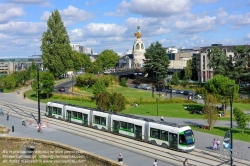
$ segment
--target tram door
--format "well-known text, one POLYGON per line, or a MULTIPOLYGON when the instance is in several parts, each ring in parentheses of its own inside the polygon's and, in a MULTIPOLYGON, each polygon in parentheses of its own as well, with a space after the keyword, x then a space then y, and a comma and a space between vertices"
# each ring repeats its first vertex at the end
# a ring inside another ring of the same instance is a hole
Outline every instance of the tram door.
POLYGON ((67 110, 66 115, 68 121, 71 122, 71 111, 67 110))
POLYGON ((52 107, 49 106, 48 109, 48 116, 51 117, 52 117, 52 107))
POLYGON ((142 126, 135 125, 135 139, 142 140, 142 126))
POLYGON ((120 129, 119 125, 119 121, 113 120, 113 132, 119 134, 119 127, 120 129))
POLYGON ((169 148, 174 149, 176 149, 177 151, 178 147, 178 135, 173 133, 170 133, 169 131, 169 148))
POLYGON ((88 125, 88 115, 86 114, 82 114, 83 118, 83 125, 88 125))

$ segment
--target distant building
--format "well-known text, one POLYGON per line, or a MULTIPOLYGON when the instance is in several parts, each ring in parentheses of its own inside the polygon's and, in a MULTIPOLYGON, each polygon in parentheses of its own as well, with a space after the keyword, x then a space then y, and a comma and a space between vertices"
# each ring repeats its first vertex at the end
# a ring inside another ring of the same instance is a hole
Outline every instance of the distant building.
POLYGON ((132 68, 133 61, 134 57, 133 59, 133 54, 129 54, 125 55, 119 58, 118 63, 118 68, 121 69, 128 69, 132 68))
POLYGON ((30 57, 0 57, 0 73, 5 73, 7 74, 12 73, 17 71, 26 70, 31 66, 32 62, 36 64, 42 68, 42 59, 41 55, 33 55, 30 57))
MULTIPOLYGON (((230 58, 235 58, 234 52, 233 51, 235 46, 224 46, 221 44, 213 44, 210 46, 202 47, 201 46, 200 53, 196 54, 195 58, 196 60, 196 70, 198 74, 198 81, 201 82, 206 82, 214 76, 214 72, 213 68, 212 68, 208 66, 210 58, 209 53, 210 52, 211 52, 212 47, 217 47, 223 51, 229 59, 230 58)), ((250 47, 249 45, 246 45, 249 49, 250 47)))
POLYGON ((94 54, 94 52, 93 48, 85 48, 85 54, 90 56, 94 54))

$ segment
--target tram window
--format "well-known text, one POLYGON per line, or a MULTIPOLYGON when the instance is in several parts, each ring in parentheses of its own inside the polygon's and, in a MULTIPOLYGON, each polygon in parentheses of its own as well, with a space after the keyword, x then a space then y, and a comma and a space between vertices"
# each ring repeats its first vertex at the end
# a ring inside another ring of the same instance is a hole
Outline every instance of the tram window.
POLYGON ((130 132, 134 133, 134 124, 128 123, 127 124, 127 128, 130 132))
POLYGON ((53 107, 53 114, 57 114, 57 108, 55 107, 53 107))
POLYGON ((57 109, 57 114, 60 115, 62 115, 62 109, 60 108, 57 109))
POLYGON ((78 119, 82 119, 82 113, 79 113, 78 111, 78 119))
POLYGON ((100 118, 101 122, 100 124, 106 126, 106 118, 104 117, 102 117, 100 118))
POLYGON ((158 139, 160 139, 160 130, 152 128, 150 128, 150 137, 158 139))
POLYGON ((94 119, 94 121, 96 124, 100 124, 100 117, 98 116, 94 116, 95 121, 94 119))
POLYGON ((163 130, 162 129, 161 134, 162 140, 168 141, 168 132, 163 130))
POLYGON ((72 118, 76 119, 77 117, 77 112, 71 112, 73 113, 72 118))
POLYGON ((121 123, 120 127, 121 125, 121 129, 127 130, 127 123, 125 122, 121 122, 123 121, 119 122, 121 123))
POLYGON ((186 144, 185 136, 182 134, 180 134, 179 137, 179 143, 182 144, 186 144))

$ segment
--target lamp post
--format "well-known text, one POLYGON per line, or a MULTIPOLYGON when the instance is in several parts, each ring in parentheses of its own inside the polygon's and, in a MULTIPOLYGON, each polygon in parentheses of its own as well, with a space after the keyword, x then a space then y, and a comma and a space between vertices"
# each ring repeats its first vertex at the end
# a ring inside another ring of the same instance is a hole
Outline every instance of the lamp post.
POLYGON ((39 67, 37 63, 38 68, 37 66, 37 79, 38 85, 37 89, 38 93, 38 123, 39 125, 41 121, 40 114, 40 86, 39 73, 39 67))
POLYGON ((72 94, 73 92, 73 77, 74 77, 72 73, 72 94))
POLYGON ((170 86, 170 98, 172 98, 172 86, 170 86))
POLYGON ((156 98, 157 106, 157 117, 158 115, 158 98, 156 98))
POLYGON ((232 114, 233 110, 232 107, 233 103, 234 91, 234 84, 232 84, 228 85, 229 89, 228 88, 229 92, 228 90, 230 97, 229 95, 230 101, 230 165, 233 166, 233 156, 232 158, 233 152, 232 153, 233 149, 233 139, 232 124, 232 114), (232 89, 229 88, 232 87, 232 89))

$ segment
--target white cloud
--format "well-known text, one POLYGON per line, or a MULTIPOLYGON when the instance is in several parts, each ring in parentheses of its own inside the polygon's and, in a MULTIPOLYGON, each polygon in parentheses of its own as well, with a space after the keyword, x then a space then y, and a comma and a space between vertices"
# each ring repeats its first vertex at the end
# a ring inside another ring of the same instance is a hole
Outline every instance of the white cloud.
POLYGON ((212 17, 206 16, 202 18, 197 18, 192 20, 182 21, 177 21, 174 26, 176 29, 183 33, 197 33, 205 31, 208 31, 212 29, 215 24, 216 17, 212 17))
POLYGON ((6 0, 9 2, 14 3, 27 4, 39 4, 47 1, 45 0, 6 0))
POLYGON ((228 13, 222 8, 221 8, 217 11, 216 20, 216 25, 223 25, 227 23, 228 21, 228 13))
POLYGON ((245 15, 241 14, 235 15, 230 15, 228 19, 230 20, 230 21, 234 26, 234 28, 238 28, 242 26, 250 25, 250 13, 246 13, 245 15))
POLYGON ((190 0, 184 0, 180 1, 174 0, 176 1, 170 0, 132 0, 129 2, 123 0, 119 6, 119 7, 123 7, 129 10, 130 12, 143 15, 144 16, 155 16, 166 17, 171 16, 175 14, 182 14, 186 12, 187 11, 189 11, 191 3, 190 0))
POLYGON ((95 5, 95 4, 99 2, 99 0, 94 0, 90 1, 86 1, 85 4, 87 6, 95 5))
POLYGON ((42 37, 42 33, 47 30, 45 29, 47 28, 45 23, 25 22, 10 22, 6 24, 0 24, 0 33, 3 33, 8 34, 8 33, 12 35, 21 35, 19 36, 26 35, 41 35, 42 37))
POLYGON ((123 35, 126 32, 127 28, 116 24, 110 24, 98 23, 100 24, 95 23, 91 23, 87 25, 82 29, 75 29, 71 31, 70 32, 69 34, 73 36, 80 37, 95 37, 99 38, 108 37, 119 37, 123 35))
POLYGON ((9 4, 0 4, 0 23, 5 23, 9 21, 14 18, 21 16, 25 14, 24 10, 20 7, 14 7, 13 5, 9 4))
POLYGON ((248 39, 250 39, 250 32, 247 36, 248 39))
POLYGON ((203 3, 213 3, 219 1, 217 0, 196 0, 196 2, 203 3))
MULTIPOLYGON (((86 10, 76 8, 76 7, 70 5, 67 9, 64 9, 59 11, 65 26, 67 26, 73 24, 77 22, 83 22, 93 17, 94 16, 90 13, 85 11, 86 10)), ((40 19, 43 21, 47 21, 51 14, 51 12, 45 11, 40 19)))

